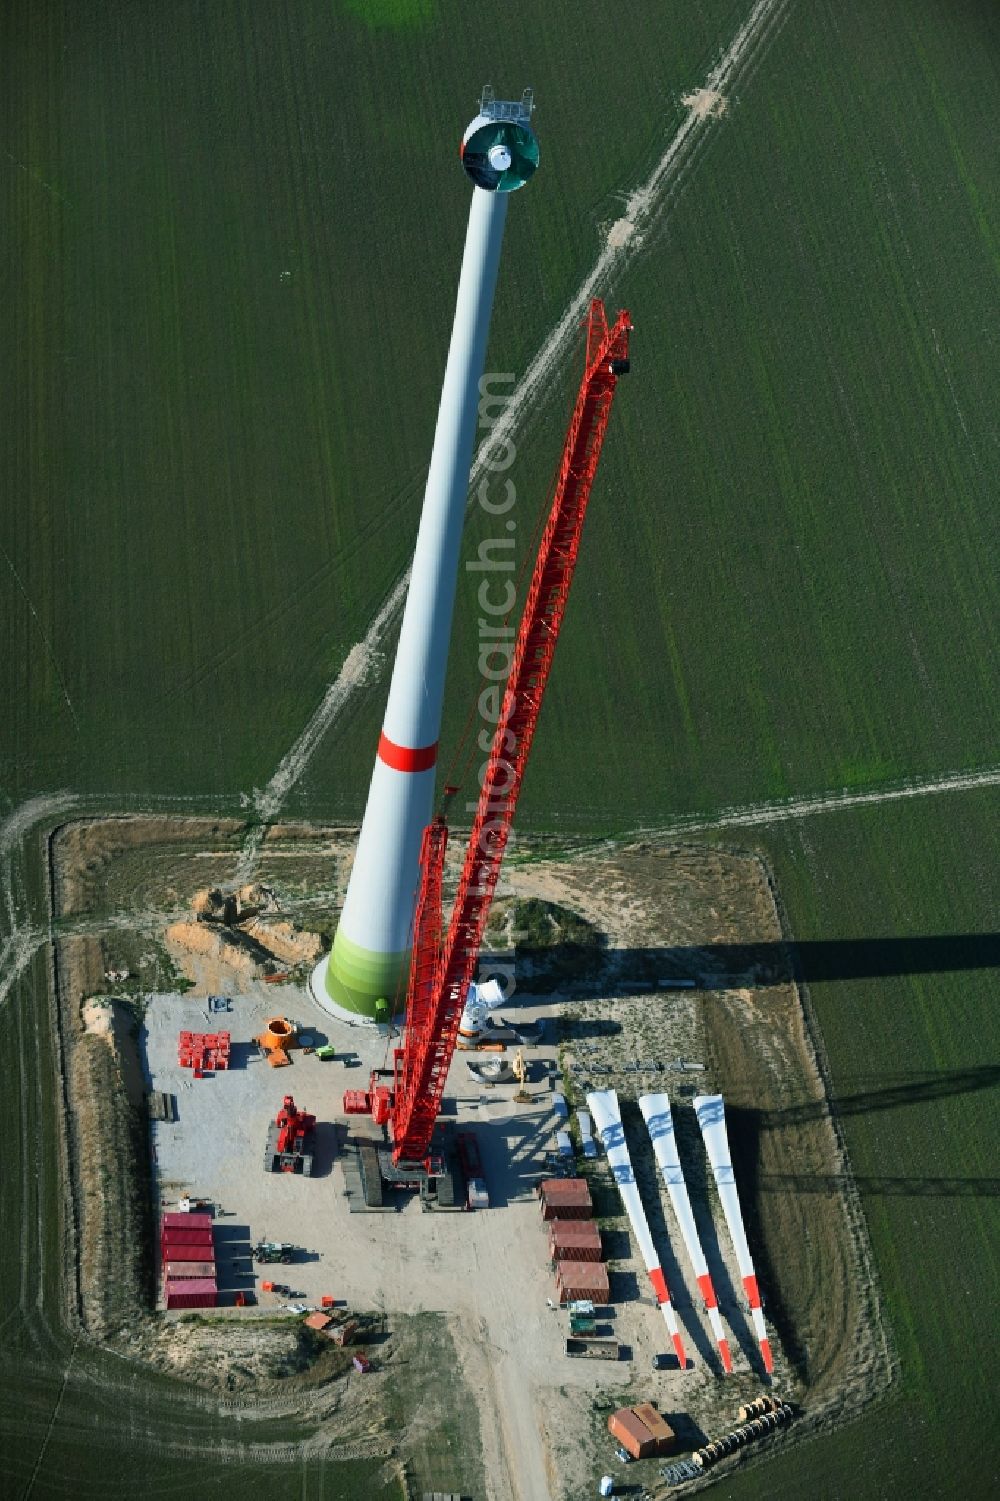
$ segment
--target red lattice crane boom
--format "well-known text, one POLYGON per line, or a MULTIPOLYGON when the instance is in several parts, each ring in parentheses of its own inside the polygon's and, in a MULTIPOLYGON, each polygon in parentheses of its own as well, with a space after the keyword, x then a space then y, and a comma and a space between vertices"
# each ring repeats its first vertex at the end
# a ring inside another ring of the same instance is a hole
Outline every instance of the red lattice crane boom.
POLYGON ((420 1164, 426 1159, 454 1051, 464 1002, 473 976, 545 690, 575 568, 586 511, 619 375, 628 371, 629 314, 623 310, 609 329, 603 303, 596 299, 590 304, 585 369, 567 434, 553 502, 541 542, 515 646, 504 701, 486 771, 446 939, 442 942, 442 881, 448 827, 441 817, 425 829, 408 993, 405 1047, 396 1050, 391 1108, 384 1086, 376 1093, 373 1077, 371 1101, 377 1119, 391 1115, 394 1162, 420 1164))

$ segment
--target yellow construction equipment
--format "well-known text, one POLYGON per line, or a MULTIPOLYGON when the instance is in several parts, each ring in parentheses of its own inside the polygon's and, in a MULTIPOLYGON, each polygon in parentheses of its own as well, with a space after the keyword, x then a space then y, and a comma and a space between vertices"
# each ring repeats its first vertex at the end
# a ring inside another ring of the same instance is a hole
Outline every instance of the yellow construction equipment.
POLYGON ((527 1066, 522 1052, 520 1048, 515 1055, 511 1065, 519 1086, 512 1098, 515 1103, 532 1103, 532 1097, 525 1087, 528 1075, 527 1066))

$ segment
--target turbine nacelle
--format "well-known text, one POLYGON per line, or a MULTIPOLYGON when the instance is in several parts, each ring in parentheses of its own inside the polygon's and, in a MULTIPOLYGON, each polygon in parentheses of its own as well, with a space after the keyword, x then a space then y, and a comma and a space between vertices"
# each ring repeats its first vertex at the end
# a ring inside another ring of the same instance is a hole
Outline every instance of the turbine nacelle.
POLYGON ((488 86, 483 90, 478 116, 468 126, 459 149, 463 166, 475 185, 489 192, 512 192, 523 186, 537 168, 539 157, 538 143, 530 124, 533 101, 531 90, 526 90, 519 101, 497 101, 492 88, 488 86))

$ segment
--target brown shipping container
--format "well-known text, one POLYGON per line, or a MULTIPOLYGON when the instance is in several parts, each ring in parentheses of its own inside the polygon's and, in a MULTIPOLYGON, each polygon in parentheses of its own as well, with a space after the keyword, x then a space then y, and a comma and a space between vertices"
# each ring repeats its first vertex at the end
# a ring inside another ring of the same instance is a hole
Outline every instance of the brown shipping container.
POLYGON ((541 1197, 551 1202, 562 1202, 572 1204, 584 1204, 590 1208, 591 1202, 588 1184, 584 1178, 556 1178, 541 1181, 540 1190, 541 1197))
POLYGON ((649 1431, 630 1409, 624 1408, 612 1414, 608 1421, 608 1430, 622 1445, 632 1457, 638 1459, 650 1457, 656 1452, 656 1443, 649 1431))
POLYGON ((607 1266, 599 1262, 575 1261, 563 1260, 556 1264, 556 1287, 560 1304, 581 1299, 589 1299, 596 1304, 606 1304, 610 1301, 607 1266))
POLYGON ((168 1241, 162 1248, 162 1259, 173 1261, 195 1261, 214 1260, 214 1252, 211 1242, 199 1244, 178 1244, 168 1241))
POLYGON ((167 1282, 165 1289, 166 1305, 167 1309, 215 1307, 217 1299, 217 1286, 214 1279, 193 1279, 181 1282, 167 1282))
POLYGON ((557 1243, 549 1242, 549 1260, 556 1264, 564 1260, 585 1261, 600 1263, 603 1259, 601 1246, 592 1244, 588 1245, 557 1243))
POLYGON ((161 1229, 165 1230, 171 1227, 194 1229, 198 1228, 211 1230, 213 1222, 211 1215, 206 1213, 193 1213, 172 1212, 161 1215, 161 1229))
POLYGON ((556 1204, 542 1202, 542 1220, 551 1222, 556 1219, 581 1221, 590 1219, 592 1215, 592 1208, 586 1205, 556 1204))
POLYGON ((164 1273, 166 1280, 171 1281, 198 1279, 211 1279, 215 1277, 216 1269, 214 1261, 173 1261, 165 1262, 164 1273))
POLYGON ((574 1221, 555 1220, 550 1222, 549 1237, 549 1258, 554 1261, 564 1260, 601 1261, 603 1257, 603 1250, 599 1227, 591 1220, 574 1221))
POLYGON ((572 1220, 590 1219, 592 1215, 592 1204, 587 1183, 582 1179, 552 1179, 542 1181, 540 1192, 542 1218, 549 1222, 555 1219, 572 1220))
POLYGON ((674 1431, 654 1406, 648 1403, 636 1405, 632 1410, 652 1435, 657 1445, 656 1452, 660 1455, 670 1454, 677 1448, 677 1440, 674 1431))

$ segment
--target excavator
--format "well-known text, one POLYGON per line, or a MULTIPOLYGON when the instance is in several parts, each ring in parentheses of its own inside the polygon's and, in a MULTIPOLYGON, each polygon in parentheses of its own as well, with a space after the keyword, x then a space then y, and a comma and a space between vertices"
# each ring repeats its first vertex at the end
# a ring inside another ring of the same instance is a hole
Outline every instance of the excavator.
POLYGON ((512 1062, 512 1069, 519 1086, 512 1098, 514 1103, 525 1104, 532 1102, 532 1095, 526 1090, 527 1078, 527 1067, 523 1053, 519 1048, 512 1062))

